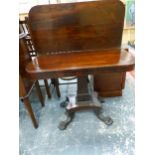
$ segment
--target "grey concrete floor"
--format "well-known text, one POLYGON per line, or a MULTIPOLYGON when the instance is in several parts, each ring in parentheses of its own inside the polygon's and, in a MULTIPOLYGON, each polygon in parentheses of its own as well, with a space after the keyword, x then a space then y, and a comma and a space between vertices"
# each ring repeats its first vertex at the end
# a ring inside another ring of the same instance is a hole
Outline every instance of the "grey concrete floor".
POLYGON ((104 110, 104 115, 109 115, 113 118, 114 122, 111 126, 107 126, 102 122, 96 118, 94 114, 90 111, 80 112, 76 113, 74 121, 69 125, 67 129, 62 131, 57 128, 59 122, 63 119, 64 115, 64 109, 59 107, 60 102, 65 99, 66 94, 71 94, 75 92, 76 86, 74 85, 67 85, 60 86, 62 96, 59 100, 51 87, 51 90, 53 97, 52 99, 48 99, 45 93, 44 86, 41 90, 44 92, 45 100, 46 107, 42 108, 39 102, 35 93, 32 93, 30 99, 34 110, 37 116, 39 123, 39 128, 35 130, 28 115, 21 101, 20 103, 19 124, 19 134, 20 144, 19 148, 20 152, 20 155, 134 155, 134 133, 135 129, 134 114, 134 80, 131 76, 127 76, 126 81, 126 85, 122 97, 105 98, 105 103, 103 104, 104 110))

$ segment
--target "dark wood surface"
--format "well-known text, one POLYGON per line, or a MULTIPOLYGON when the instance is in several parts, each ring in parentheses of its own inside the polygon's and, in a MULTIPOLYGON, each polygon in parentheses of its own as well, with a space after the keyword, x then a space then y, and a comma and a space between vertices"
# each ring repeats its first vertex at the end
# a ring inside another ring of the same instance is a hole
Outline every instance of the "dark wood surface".
POLYGON ((29 61, 30 63, 31 61, 31 59, 28 53, 27 48, 25 43, 25 39, 26 35, 25 33, 21 33, 19 36, 19 71, 22 77, 26 77, 27 75, 27 71, 26 73, 25 68, 29 61))
POLYGON ((97 94, 101 97, 106 97, 121 96, 122 94, 122 90, 123 90, 125 86, 125 82, 126 72, 118 72, 112 71, 114 72, 105 73, 97 75, 94 75, 94 90, 99 93, 97 94))
MULTIPOLYGON (((64 52, 69 53, 73 51, 76 52, 87 50, 103 50, 111 48, 115 48, 120 49, 121 45, 122 35, 124 20, 125 9, 123 3, 117 0, 102 0, 104 1, 74 3, 45 5, 34 7, 31 10, 29 14, 29 21, 28 21, 32 38, 36 48, 39 55, 43 55, 60 54, 64 52)), ((122 94, 122 89, 119 89, 125 81, 125 78, 123 82, 124 71, 119 73, 114 70, 109 73, 95 75, 95 89, 103 96, 114 96, 122 94)), ((71 74, 65 74, 66 77, 71 74)), ((69 61, 69 58, 65 58, 69 61)), ((80 75, 77 72, 76 75, 80 75)))
POLYGON ((32 108, 31 104, 29 100, 29 96, 34 86, 35 85, 38 96, 42 106, 44 106, 44 100, 39 84, 40 83, 36 80, 28 79, 27 76, 27 71, 26 73, 25 68, 28 62, 31 62, 31 59, 29 54, 28 53, 25 42, 24 37, 25 39, 26 35, 25 33, 21 33, 19 36, 19 96, 20 98, 23 102, 26 108, 34 126, 36 128, 38 127, 38 123, 32 108))
POLYGON ((57 54, 46 56, 40 56, 36 57, 33 61, 28 64, 26 68, 26 71, 30 74, 31 78, 37 79, 40 78, 60 77, 67 76, 71 76, 75 75, 78 76, 92 74, 101 74, 105 72, 111 72, 116 71, 114 72, 119 72, 123 71, 123 72, 131 70, 134 68, 134 59, 132 55, 128 52, 124 50, 122 51, 115 49, 116 50, 95 51, 88 51, 75 53, 63 54, 57 54))
POLYGON ((102 1, 81 2, 75 3, 71 3, 57 4, 36 6, 31 9, 29 13, 29 22, 30 32, 38 54, 48 54, 61 52, 65 52, 86 50, 99 50, 111 48, 120 48, 121 46, 122 34, 124 22, 124 15, 125 11, 124 4, 117 0, 104 0, 102 1))
MULTIPOLYGON (((69 76, 84 76, 83 81, 78 79, 78 92, 82 92, 88 94, 87 89, 83 88, 82 84, 86 87, 86 79, 87 75, 92 74, 101 74, 109 72, 125 72, 134 69, 134 59, 130 53, 124 50, 121 50, 121 44, 124 21, 125 8, 123 3, 117 0, 104 0, 102 1, 97 1, 73 3, 60 4, 36 6, 31 9, 29 13, 29 18, 28 23, 32 40, 38 55, 35 59, 26 66, 26 70, 30 76, 30 78, 36 79, 47 78, 51 78, 69 76)), ((93 106, 88 104, 86 106, 80 105, 75 110, 84 109, 88 107, 95 109, 97 107, 96 116, 108 125, 112 124, 112 119, 108 117, 104 117, 101 113, 101 106, 95 106, 95 102, 99 104, 96 96, 93 101, 93 106)), ((72 108, 67 109, 68 115, 66 121, 61 122, 59 128, 64 130, 73 117, 71 113, 72 108)), ((77 99, 81 100, 81 96, 77 99)), ((67 107, 73 104, 69 104, 67 107)))
MULTIPOLYGON (((30 102, 28 98, 27 98, 23 100, 24 105, 27 110, 33 124, 36 129, 38 127, 38 123, 36 117, 34 113, 30 102)), ((26 96, 27 94, 27 92, 25 88, 24 82, 21 76, 19 74, 19 96, 22 97, 26 96)))

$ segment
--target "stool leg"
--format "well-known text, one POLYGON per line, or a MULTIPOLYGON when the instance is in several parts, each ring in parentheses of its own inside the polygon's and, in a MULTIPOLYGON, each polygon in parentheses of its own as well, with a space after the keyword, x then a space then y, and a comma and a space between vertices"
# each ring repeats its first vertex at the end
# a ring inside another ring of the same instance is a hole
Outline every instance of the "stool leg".
POLYGON ((44 101, 44 99, 40 88, 39 83, 37 80, 35 83, 36 91, 37 93, 42 106, 43 108, 45 106, 44 101))
POLYGON ((60 97, 61 97, 59 86, 59 84, 58 79, 51 79, 51 80, 54 85, 56 89, 57 96, 60 97))
POLYGON ((58 79, 55 79, 56 83, 55 81, 55 85, 58 98, 59 97, 61 97, 59 86, 59 84, 58 79))
POLYGON ((52 79, 51 77, 51 82, 54 86, 54 82, 55 82, 53 77, 52 79))
POLYGON ((47 79, 44 79, 45 86, 48 97, 49 98, 51 98, 51 95, 48 83, 47 79))
POLYGON ((25 106, 25 107, 27 110, 30 116, 32 122, 35 128, 38 128, 38 123, 33 112, 31 105, 28 99, 24 99, 23 102, 25 106))

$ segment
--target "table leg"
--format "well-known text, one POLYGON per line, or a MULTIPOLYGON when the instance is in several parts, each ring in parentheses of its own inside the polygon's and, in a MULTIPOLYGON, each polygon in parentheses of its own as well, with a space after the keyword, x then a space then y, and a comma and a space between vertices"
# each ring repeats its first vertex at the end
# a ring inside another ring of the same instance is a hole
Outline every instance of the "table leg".
POLYGON ((94 110, 95 113, 97 117, 107 125, 111 125, 113 122, 113 120, 109 117, 107 115, 107 117, 102 114, 102 107, 100 102, 99 102, 97 93, 93 92, 89 87, 91 83, 88 83, 88 79, 87 76, 82 76, 84 77, 78 77, 78 83, 77 96, 68 96, 64 102, 60 104, 62 105, 60 106, 66 107, 66 117, 65 121, 61 121, 59 125, 59 129, 63 130, 66 129, 66 128, 73 119, 75 112, 77 111, 91 109, 89 110, 94 110))

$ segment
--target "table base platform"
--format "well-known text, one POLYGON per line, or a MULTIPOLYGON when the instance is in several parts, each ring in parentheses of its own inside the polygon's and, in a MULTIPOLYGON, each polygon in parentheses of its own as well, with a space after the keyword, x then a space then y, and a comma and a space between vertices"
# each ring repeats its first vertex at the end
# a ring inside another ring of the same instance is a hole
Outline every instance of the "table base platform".
POLYGON ((90 89, 88 89, 88 87, 91 88, 92 84, 90 81, 88 84, 88 80, 86 75, 85 77, 79 77, 78 80, 78 92, 76 96, 70 96, 66 97, 66 101, 62 102, 60 105, 61 107, 65 107, 66 111, 65 112, 66 117, 65 120, 61 121, 59 124, 58 128, 61 130, 63 130, 67 128, 67 127, 72 121, 74 117, 76 112, 78 111, 85 110, 92 110, 97 117, 99 119, 105 123, 106 125, 110 125, 114 122, 113 121, 109 116, 104 116, 102 112, 102 106, 99 100, 98 101, 98 96, 96 92, 95 92, 90 89))

